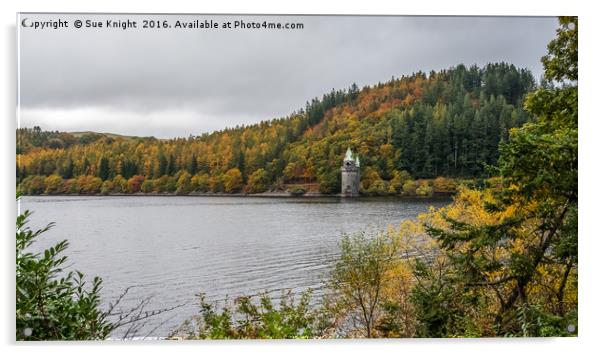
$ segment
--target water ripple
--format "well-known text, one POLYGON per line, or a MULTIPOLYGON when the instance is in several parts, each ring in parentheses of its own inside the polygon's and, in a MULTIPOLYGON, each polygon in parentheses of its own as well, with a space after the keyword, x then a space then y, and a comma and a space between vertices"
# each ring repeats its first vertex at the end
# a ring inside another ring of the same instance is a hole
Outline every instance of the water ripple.
POLYGON ((205 292, 208 301, 222 301, 227 295, 231 299, 246 294, 266 293, 277 300, 283 291, 290 289, 296 295, 307 289, 314 289, 313 303, 318 302, 323 290, 322 281, 327 275, 338 252, 337 244, 342 234, 355 232, 369 228, 384 228, 388 225, 398 225, 402 220, 415 217, 430 205, 443 206, 448 200, 417 200, 379 199, 343 200, 336 198, 299 199, 283 198, 171 197, 23 197, 20 208, 35 211, 30 226, 40 227, 52 221, 57 223, 35 246, 39 250, 65 238, 71 243, 67 253, 75 268, 90 276, 98 275, 104 279, 102 294, 106 305, 113 300, 127 287, 134 286, 122 304, 123 309, 134 305, 141 299, 151 296, 153 309, 187 304, 162 317, 153 318, 146 327, 152 328, 168 319, 154 335, 164 336, 188 318, 198 313, 195 294, 205 292))

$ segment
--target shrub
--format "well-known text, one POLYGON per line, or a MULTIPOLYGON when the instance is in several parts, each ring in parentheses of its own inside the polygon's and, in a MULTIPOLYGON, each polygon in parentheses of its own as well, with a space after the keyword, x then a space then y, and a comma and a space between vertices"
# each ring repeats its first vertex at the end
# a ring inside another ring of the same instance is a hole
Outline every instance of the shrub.
POLYGON ((140 190, 144 193, 151 193, 153 190, 153 184, 152 180, 148 179, 146 179, 141 185, 140 190))
POLYGON ((63 180, 61 176, 54 174, 45 178, 44 182, 45 186, 45 193, 48 194, 56 194, 61 192, 63 180))
POLYGON ((209 175, 205 173, 206 174, 198 174, 192 177, 191 180, 191 187, 194 191, 203 192, 207 192, 209 189, 209 175))
POLYGON ((140 191, 141 186, 144 181, 144 176, 139 175, 135 175, 130 178, 127 182, 127 186, 129 194, 130 193, 136 193, 140 191))
POLYGON ((113 180, 114 192, 119 193, 126 193, 127 191, 127 181, 123 176, 119 175, 116 175, 113 180))
POLYGON ((418 186, 416 182, 411 180, 407 180, 403 185, 403 194, 407 196, 411 196, 416 195, 416 190, 418 186))
POLYGON ((340 193, 341 187, 340 172, 336 171, 331 172, 320 175, 319 180, 319 189, 320 193, 327 194, 340 193))
POLYGON ((53 223, 39 230, 32 230, 27 225, 30 212, 26 211, 17 217, 16 226, 16 340, 72 340, 105 339, 114 328, 100 309, 100 292, 102 281, 96 276, 88 287, 82 273, 70 271, 64 275, 63 269, 66 265, 67 257, 62 254, 68 246, 66 239, 39 253, 32 253, 28 249, 42 234, 51 228, 53 223))
POLYGON ((225 192, 230 193, 238 192, 242 189, 243 185, 242 172, 237 168, 232 168, 226 172, 223 176, 223 183, 225 192))
POLYGON ((184 195, 190 193, 191 189, 191 174, 186 171, 181 171, 181 172, 177 180, 177 186, 176 193, 182 195, 184 195))
POLYGON ((451 178, 439 177, 437 177, 437 178, 433 180, 433 188, 434 192, 438 192, 445 193, 455 192, 457 187, 457 184, 455 180, 451 178))
POLYGON ((219 175, 215 176, 210 176, 208 182, 209 190, 213 192, 223 192, 224 190, 224 185, 222 179, 222 175, 219 175))
POLYGON ((74 194, 78 193, 77 184, 77 183, 76 179, 72 178, 73 179, 68 179, 64 181, 62 189, 62 193, 69 194, 74 194))
POLYGON ((76 180, 77 187, 77 191, 82 194, 95 194, 101 192, 102 181, 100 178, 89 175, 81 175, 76 180))
POLYGON ((394 194, 398 194, 402 192, 403 190, 403 186, 407 181, 411 180, 411 176, 406 170, 400 172, 398 171, 393 171, 393 178, 390 180, 389 185, 389 193, 394 194))
POLYGON ((316 318, 310 307, 311 292, 307 291, 301 294, 300 298, 297 302, 290 290, 282 294, 279 306, 274 305, 268 294, 261 294, 257 302, 253 297, 245 296, 237 298, 233 304, 228 302, 219 311, 216 306, 206 302, 203 294, 198 295, 200 301, 201 315, 185 322, 172 336, 177 336, 182 334, 188 339, 279 339, 312 338, 316 322, 316 318))
POLYGON ((27 193, 31 195, 38 195, 43 193, 45 189, 45 185, 44 182, 45 180, 43 176, 34 176, 30 181, 27 187, 27 193))
POLYGON ((173 176, 168 176, 166 180, 165 187, 165 191, 169 193, 173 193, 176 192, 177 188, 177 179, 173 176))
POLYGON ((289 193, 293 196, 301 196, 305 194, 306 194, 307 190, 299 186, 293 186, 289 191, 289 193))
POLYGON ((380 179, 373 181, 373 182, 370 186, 367 191, 368 194, 372 195, 376 195, 383 196, 388 194, 389 187, 387 182, 381 179, 380 179))
POLYGON ((105 181, 104 181, 101 187, 101 194, 106 195, 110 194, 113 191, 114 187, 113 182, 107 180, 105 181))
POLYGON ((336 312, 332 318, 343 316, 352 320, 350 326, 362 332, 363 336, 370 338, 376 336, 376 328, 381 309, 385 285, 390 281, 390 272, 394 267, 396 247, 393 239, 382 234, 371 237, 363 232, 352 235, 345 235, 340 243, 340 255, 331 274, 328 286, 331 302, 335 303, 336 312))
POLYGON ((246 189, 247 193, 261 193, 267 191, 267 175, 264 169, 260 168, 252 173, 249 177, 249 180, 246 189))
POLYGON ((419 184, 418 189, 417 187, 415 192, 417 196, 432 196, 433 194, 433 188, 429 185, 427 181, 421 181, 419 184))
POLYGON ((166 189, 167 184, 168 176, 164 175, 160 177, 153 180, 152 179, 153 186, 153 190, 159 193, 163 193, 166 192, 167 188, 166 189))

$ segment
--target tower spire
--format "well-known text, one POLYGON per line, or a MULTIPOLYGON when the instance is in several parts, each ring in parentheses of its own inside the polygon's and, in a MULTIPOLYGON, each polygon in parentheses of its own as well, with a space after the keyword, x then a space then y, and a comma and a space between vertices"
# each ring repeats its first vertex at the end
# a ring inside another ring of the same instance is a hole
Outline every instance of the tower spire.
POLYGON ((348 146, 348 149, 347 149, 344 161, 352 161, 354 160, 353 155, 353 154, 350 148, 348 146))

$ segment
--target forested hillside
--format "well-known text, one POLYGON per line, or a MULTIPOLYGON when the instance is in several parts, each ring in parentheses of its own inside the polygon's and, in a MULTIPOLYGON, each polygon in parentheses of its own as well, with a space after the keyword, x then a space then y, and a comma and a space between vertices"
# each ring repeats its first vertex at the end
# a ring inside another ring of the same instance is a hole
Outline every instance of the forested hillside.
POLYGON ((330 92, 307 103, 305 108, 286 117, 247 126, 239 126, 208 134, 166 140, 118 136, 112 134, 48 132, 37 127, 17 129, 17 182, 26 194, 172 192, 184 194, 192 192, 240 192, 255 193, 284 188, 291 184, 316 183, 322 193, 337 193, 340 188, 340 164, 348 146, 359 153, 362 167, 362 193, 396 194, 404 192, 404 184, 414 179, 431 179, 439 176, 459 178, 488 177, 487 165, 495 165, 499 156, 499 142, 507 140, 510 128, 517 127, 532 119, 522 108, 524 95, 536 87, 531 72, 501 62, 482 67, 460 65, 450 69, 427 74, 420 72, 361 89, 354 85, 348 89, 330 92))

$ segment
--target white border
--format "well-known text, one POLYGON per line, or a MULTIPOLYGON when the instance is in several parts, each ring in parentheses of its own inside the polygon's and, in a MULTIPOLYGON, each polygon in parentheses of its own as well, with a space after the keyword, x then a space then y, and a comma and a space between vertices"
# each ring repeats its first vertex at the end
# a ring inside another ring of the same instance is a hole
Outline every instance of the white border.
POLYGON ((600 202, 600 145, 595 143, 601 133, 602 115, 595 109, 602 80, 600 76, 600 12, 595 11, 595 2, 506 0, 502 2, 490 2, 474 0, 434 1, 427 0, 399 2, 347 0, 327 2, 323 0, 287 1, 266 0, 252 1, 226 1, 212 2, 172 0, 167 1, 149 0, 137 2, 120 0, 57 1, 41 0, 5 0, 1 2, 2 73, 3 83, 0 96, 4 113, 2 121, 2 187, 1 191, 3 236, 2 278, 0 324, 0 334, 5 352, 79 353, 83 351, 92 353, 121 352, 137 349, 152 353, 172 351, 197 353, 201 351, 279 353, 284 352, 305 353, 309 350, 325 350, 335 353, 370 353, 376 350, 413 352, 464 353, 474 350, 484 349, 489 353, 507 353, 515 350, 552 353, 567 353, 599 347, 600 292, 601 288, 597 260, 601 247, 599 227, 593 220, 600 219, 597 207, 600 202), (76 343, 14 344, 14 241, 12 237, 16 215, 14 197, 15 186, 14 161, 16 119, 15 115, 16 93, 16 47, 15 18, 18 11, 23 12, 86 12, 247 13, 336 14, 474 15, 578 15, 580 24, 579 46, 580 50, 581 93, 579 98, 580 122, 579 158, 581 167, 579 173, 580 189, 588 193, 581 195, 579 227, 580 252, 579 338, 541 339, 477 339, 449 340, 445 339, 368 341, 364 340, 292 341, 265 341, 162 343, 76 343))

